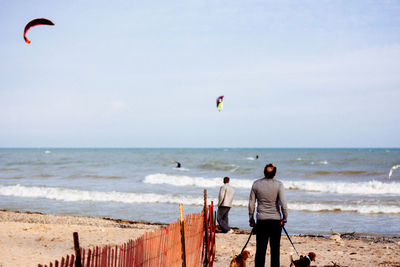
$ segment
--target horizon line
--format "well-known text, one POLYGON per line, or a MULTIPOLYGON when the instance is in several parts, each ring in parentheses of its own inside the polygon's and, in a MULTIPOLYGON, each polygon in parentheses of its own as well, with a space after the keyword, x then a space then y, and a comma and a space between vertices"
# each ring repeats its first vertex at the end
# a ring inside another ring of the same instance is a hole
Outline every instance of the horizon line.
POLYGON ((400 149, 400 147, 342 147, 286 147, 244 147, 246 146, 240 147, 189 147, 191 146, 185 147, 128 147, 104 147, 98 146, 100 147, 92 146, 73 147, 53 146, 41 146, 13 147, 0 147, 0 149, 400 149))

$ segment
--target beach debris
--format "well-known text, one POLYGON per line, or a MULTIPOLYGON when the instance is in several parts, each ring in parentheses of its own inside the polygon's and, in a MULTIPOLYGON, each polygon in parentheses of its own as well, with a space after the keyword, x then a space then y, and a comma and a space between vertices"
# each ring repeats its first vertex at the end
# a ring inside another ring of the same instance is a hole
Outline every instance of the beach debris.
POLYGON ((341 265, 335 262, 331 261, 332 263, 332 265, 325 265, 322 267, 349 267, 347 266, 341 265))
POLYGON ((24 38, 25 42, 29 44, 31 42, 26 36, 26 34, 30 28, 40 25, 47 25, 51 26, 55 25, 53 22, 48 19, 44 18, 36 18, 38 19, 34 19, 27 23, 24 30, 24 38))
POLYGON ((392 167, 389 172, 388 177, 390 179, 393 173, 393 171, 400 167, 400 165, 396 165, 392 166, 392 167))
POLYGON ((219 96, 216 101, 216 105, 219 112, 221 112, 223 109, 223 104, 224 96, 222 95, 223 96, 219 96))
POLYGON ((340 234, 340 236, 343 240, 343 238, 349 239, 352 240, 350 239, 355 239, 355 234, 357 233, 353 232, 348 232, 350 233, 344 233, 340 234))
POLYGON ((45 237, 41 236, 35 240, 38 242, 42 242, 45 241, 45 237))
POLYGON ((332 232, 330 237, 329 238, 336 241, 336 242, 340 242, 341 240, 341 234, 336 232, 332 232))

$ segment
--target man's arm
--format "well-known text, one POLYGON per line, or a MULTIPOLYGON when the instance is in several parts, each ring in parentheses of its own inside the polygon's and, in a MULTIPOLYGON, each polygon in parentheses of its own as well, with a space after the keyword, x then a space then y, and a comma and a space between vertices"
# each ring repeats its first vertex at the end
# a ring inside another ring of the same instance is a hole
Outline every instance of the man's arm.
POLYGON ((219 198, 218 205, 217 204, 218 208, 223 202, 225 197, 226 191, 226 187, 224 186, 223 185, 220 189, 219 193, 219 197, 218 200, 219 198))
POLYGON ((254 219, 255 204, 256 198, 254 190, 254 184, 253 186, 250 193, 249 199, 248 210, 249 214, 249 218, 251 221, 251 219, 255 220, 254 219))
POLYGON ((283 184, 281 183, 279 187, 278 197, 279 197, 280 204, 283 217, 282 219, 285 221, 287 221, 288 214, 287 209, 287 203, 285 195, 284 188, 283 184))

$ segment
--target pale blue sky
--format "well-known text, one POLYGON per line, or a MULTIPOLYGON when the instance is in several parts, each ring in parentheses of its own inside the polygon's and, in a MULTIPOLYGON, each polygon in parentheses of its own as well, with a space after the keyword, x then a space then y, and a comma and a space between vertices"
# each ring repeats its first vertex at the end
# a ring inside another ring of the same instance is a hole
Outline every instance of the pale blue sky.
POLYGON ((169 1, 76 1, 28 1, 0 0, 0 137, 0 147, 400 147, 400 1, 169 1), (23 28, 28 21, 40 17, 50 18, 56 25, 32 28, 27 34, 32 43, 28 45, 23 41, 23 28), (225 95, 224 111, 219 113, 214 102, 219 95, 225 95))

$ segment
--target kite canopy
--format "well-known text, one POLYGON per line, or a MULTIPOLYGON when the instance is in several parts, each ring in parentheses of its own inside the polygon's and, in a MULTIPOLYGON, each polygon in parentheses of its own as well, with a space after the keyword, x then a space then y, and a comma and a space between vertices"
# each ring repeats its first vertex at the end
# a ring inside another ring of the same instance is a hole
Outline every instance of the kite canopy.
POLYGON ((216 101, 218 111, 222 111, 223 109, 223 102, 224 96, 219 96, 216 101))
POLYGON ((26 25, 24 31, 24 38, 25 42, 29 44, 31 42, 26 36, 27 31, 31 28, 35 26, 42 25, 53 25, 55 24, 51 21, 45 18, 38 18, 31 21, 27 24, 26 25))

